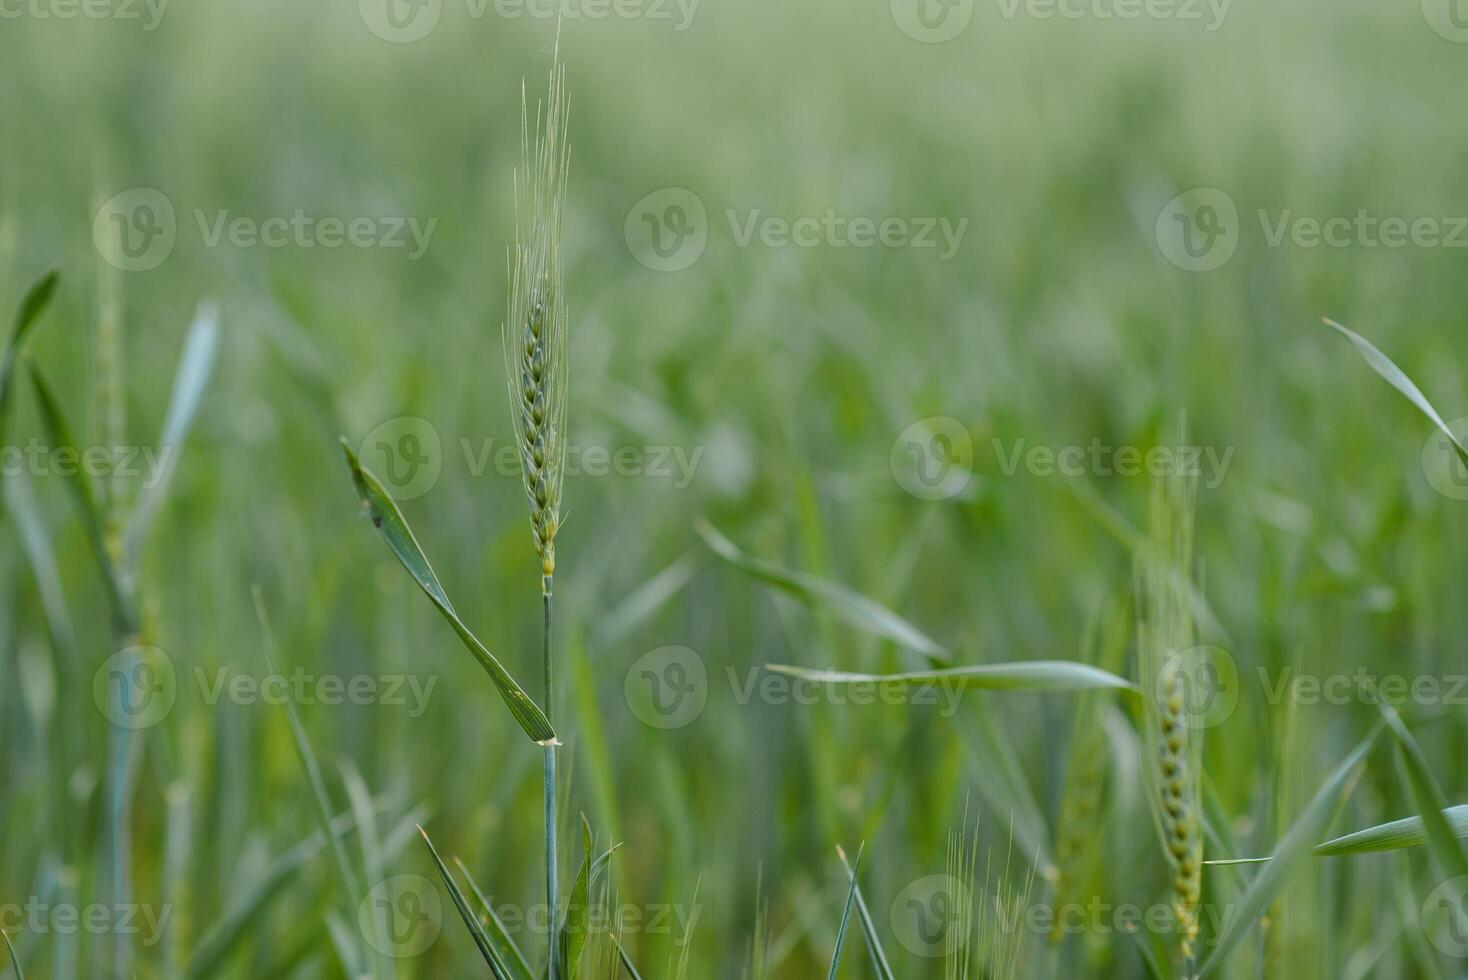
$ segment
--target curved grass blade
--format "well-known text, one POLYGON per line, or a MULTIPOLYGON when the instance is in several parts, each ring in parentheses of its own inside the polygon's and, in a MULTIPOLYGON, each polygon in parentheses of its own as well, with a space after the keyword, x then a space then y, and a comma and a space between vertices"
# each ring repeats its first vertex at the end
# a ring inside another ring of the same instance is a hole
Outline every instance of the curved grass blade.
MULTIPOLYGON (((132 610, 121 576, 108 551, 103 529, 104 523, 89 478, 81 466, 71 468, 67 481, 87 538, 100 569, 105 587, 122 635, 129 636, 135 633, 137 619, 132 610)), ((27 364, 44 428, 54 452, 69 452, 80 459, 80 452, 58 403, 38 367, 33 363, 27 364)))
POLYGON ((38 512, 33 490, 28 477, 17 475, 4 485, 4 506, 14 515, 23 551, 33 575, 52 640, 65 659, 65 667, 72 668, 78 664, 77 644, 74 625, 67 609, 57 558, 46 526, 38 512))
POLYGON ((178 454, 187 436, 216 362, 219 337, 218 309, 209 303, 199 308, 190 326, 179 362, 159 442, 161 468, 153 480, 143 485, 128 523, 124 539, 125 553, 135 562, 176 469, 178 454))
POLYGON ((1197 973, 1200 980, 1221 966, 1231 951, 1265 915, 1285 881, 1285 876, 1294 862, 1306 853, 1311 844, 1329 824, 1337 808, 1354 786, 1364 759, 1379 735, 1381 726, 1377 724, 1365 738, 1352 749, 1325 781, 1277 847, 1272 857, 1248 885, 1237 907, 1215 940, 1213 949, 1197 973))
POLYGON ((470 908, 466 899, 454 878, 443 862, 425 830, 420 826, 419 831, 432 856, 433 861, 450 893, 452 899, 481 953, 488 964, 496 980, 513 980, 512 975, 489 939, 480 921, 470 908))
POLYGON ((1468 876, 1468 857, 1460 840, 1444 814, 1447 807, 1445 796, 1432 772, 1420 747, 1392 707, 1382 703, 1381 710, 1397 741, 1398 755, 1405 778, 1419 811, 1424 832, 1443 873, 1449 878, 1468 876))
MULTIPOLYGON (((1329 856, 1385 851, 1420 846, 1428 840, 1421 815, 1377 825, 1339 837, 1318 845, 1315 849, 1316 855, 1329 856)), ((1441 812, 1454 836, 1460 839, 1468 838, 1468 805, 1455 805, 1441 812)))
POLYGON ((851 879, 841 921, 836 938, 832 959, 828 973, 828 980, 836 980, 842 950, 857 889, 857 877, 861 864, 864 847, 864 843, 859 849, 850 875, 851 879))
POLYGON ((1386 355, 1363 337, 1346 327, 1328 318, 1323 318, 1323 322, 1340 333, 1350 341, 1370 367, 1423 413, 1449 441, 1461 460, 1468 465, 1468 449, 1451 430, 1434 407, 1411 379, 1386 355))
POLYGON ((628 956, 622 943, 614 933, 611 938, 616 950, 621 966, 632 980, 643 980, 639 972, 638 972, 628 956))
POLYGON ((1062 691, 1099 689, 1138 690, 1132 682, 1099 668, 1083 663, 1067 661, 1033 661, 1012 663, 975 665, 937 670, 882 674, 873 674, 804 668, 790 665, 769 664, 765 667, 771 671, 820 683, 837 685, 868 684, 896 685, 904 687, 919 685, 940 685, 945 692, 969 689, 1062 691))
POLYGON ((3 937, 4 943, 8 951, 11 964, 13 965, 16 976, 16 980, 24 980, 24 974, 19 959, 8 935, 4 930, 0 930, 0 937, 3 937))
POLYGON ((749 555, 705 521, 700 520, 695 528, 716 555, 737 568, 762 581, 792 594, 809 604, 824 605, 849 625, 861 631, 893 642, 926 658, 932 667, 948 666, 953 662, 950 652, 905 619, 868 597, 838 583, 802 572, 785 568, 772 562, 749 555))
POLYGON ((8 413, 12 392, 15 366, 22 352, 29 333, 53 298, 60 274, 53 270, 46 274, 29 289, 18 309, 7 345, 0 357, 0 445, 5 438, 8 413))
POLYGON ((459 858, 454 857, 455 865, 468 883, 471 891, 486 913, 481 920, 485 928, 486 934, 499 953, 502 961, 515 980, 533 980, 534 974, 527 959, 514 941, 493 905, 480 888, 469 870, 459 858))
POLYGON ((538 744, 548 746, 560 744, 546 716, 509 673, 459 618, 396 504, 369 470, 361 466, 355 453, 343 438, 342 448, 363 508, 396 556, 489 675, 513 716, 528 736, 538 744))
MULTIPOLYGON (((1317 845, 1312 852, 1316 856, 1348 856, 1418 847, 1429 841, 1422 816, 1413 816, 1372 826, 1337 837, 1317 845)), ((1468 838, 1468 805, 1454 805, 1441 811, 1441 815, 1453 836, 1460 840, 1468 838)), ((1267 863, 1272 858, 1266 857, 1219 859, 1205 861, 1205 865, 1226 866, 1267 863)))
POLYGON ((838 854, 843 865, 851 879, 851 885, 855 892, 855 898, 859 919, 872 961, 874 971, 880 980, 895 980, 895 976, 883 948, 857 880, 855 871, 848 862, 844 850, 838 846, 838 854))

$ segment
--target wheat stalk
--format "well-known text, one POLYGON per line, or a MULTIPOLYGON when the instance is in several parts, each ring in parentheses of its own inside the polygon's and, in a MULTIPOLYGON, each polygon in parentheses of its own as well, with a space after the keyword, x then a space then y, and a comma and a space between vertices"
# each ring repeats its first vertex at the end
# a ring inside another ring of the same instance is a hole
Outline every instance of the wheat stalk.
MULTIPOLYGON (((544 712, 548 720, 553 716, 553 678, 551 638, 555 537, 560 525, 561 488, 564 469, 567 386, 566 307, 562 284, 561 243, 566 174, 569 160, 564 124, 569 110, 557 40, 543 119, 539 110, 532 130, 527 102, 522 87, 521 164, 515 175, 516 238, 509 257, 509 304, 502 334, 511 409, 535 546, 541 562, 543 621, 544 712)), ((544 748, 544 774, 547 904, 550 923, 547 972, 550 980, 559 980, 557 945, 558 887, 556 816, 556 762, 553 744, 544 748)))
POLYGON ((1192 682, 1186 668, 1194 640, 1189 572, 1192 559, 1192 535, 1196 493, 1195 480, 1175 474, 1154 486, 1150 510, 1148 550, 1138 557, 1139 588, 1142 595, 1139 646, 1141 678, 1147 686, 1145 739, 1153 809, 1163 838, 1164 852, 1172 872, 1171 900, 1180 932, 1180 946, 1188 978, 1195 975, 1203 850, 1200 795, 1202 726, 1189 690, 1192 682))

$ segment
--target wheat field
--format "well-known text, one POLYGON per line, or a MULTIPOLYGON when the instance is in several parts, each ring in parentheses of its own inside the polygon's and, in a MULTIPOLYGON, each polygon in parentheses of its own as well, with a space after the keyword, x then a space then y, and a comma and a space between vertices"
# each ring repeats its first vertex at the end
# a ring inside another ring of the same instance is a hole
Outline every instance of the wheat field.
POLYGON ((317 5, 268 0, 0 0, 0 963, 0 978, 939 978, 1450 978, 1468 975, 1468 614, 1459 577, 1468 548, 1468 208, 1458 102, 1468 66, 1468 19, 1458 0, 1266 4, 1235 0, 351 0, 317 5))

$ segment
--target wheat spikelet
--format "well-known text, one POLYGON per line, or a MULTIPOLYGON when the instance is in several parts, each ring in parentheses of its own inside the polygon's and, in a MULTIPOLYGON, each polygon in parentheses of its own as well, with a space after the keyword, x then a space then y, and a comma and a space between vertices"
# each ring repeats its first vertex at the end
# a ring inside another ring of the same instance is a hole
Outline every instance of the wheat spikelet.
POLYGON ((1193 478, 1177 475, 1158 482, 1152 494, 1148 550, 1137 558, 1142 620, 1139 624, 1139 654, 1147 707, 1146 746, 1153 808, 1163 839, 1164 850, 1172 872, 1172 904, 1180 932, 1181 951, 1190 971, 1197 953, 1203 848, 1200 797, 1202 724, 1190 695, 1189 658, 1194 645, 1189 572, 1192 559, 1192 532, 1196 490, 1193 478))
POLYGON ((559 529, 562 478, 564 468, 567 373, 566 352, 566 308, 562 285, 561 242, 565 183, 569 152, 564 133, 569 104, 564 85, 564 69, 557 52, 553 61, 546 104, 532 132, 527 103, 522 92, 522 162, 515 175, 516 239, 509 256, 509 305, 502 331, 512 414, 536 549, 541 560, 543 591, 549 596, 555 567, 554 538, 559 529))
MULTIPOLYGON (((1085 892, 1093 880, 1098 853, 1096 846, 1107 765, 1107 744, 1103 729, 1104 712, 1113 701, 1109 691, 1088 691, 1079 696, 1071 732, 1071 744, 1057 825, 1056 866, 1054 889, 1058 908, 1071 901, 1085 905, 1085 892)), ((1129 623, 1125 604, 1113 601, 1101 619, 1089 629, 1083 661, 1113 672, 1118 671, 1124 658, 1129 623)), ((1050 941, 1056 945, 1064 939, 1065 921, 1057 914, 1050 933, 1050 941)))

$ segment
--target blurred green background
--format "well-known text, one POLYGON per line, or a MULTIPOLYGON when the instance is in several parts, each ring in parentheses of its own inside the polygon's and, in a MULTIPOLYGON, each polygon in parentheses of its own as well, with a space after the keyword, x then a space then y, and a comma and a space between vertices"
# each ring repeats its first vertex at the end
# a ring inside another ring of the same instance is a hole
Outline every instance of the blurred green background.
MULTIPOLYGON (((1238 663, 1239 705, 1208 737, 1207 767, 1242 855, 1266 854, 1304 800, 1377 716, 1373 705, 1272 703, 1258 670, 1445 677, 1463 670, 1465 516, 1424 421, 1318 320, 1331 315, 1373 339, 1451 419, 1468 412, 1463 335, 1467 138, 1457 127, 1468 49, 1448 2, 1164 5, 1122 18, 1110 2, 1036 3, 653 2, 608 7, 572 0, 559 33, 573 107, 565 253, 571 344, 570 444, 588 455, 567 480, 556 584, 565 876, 580 862, 578 814, 620 848, 607 875, 619 901, 680 924, 623 930, 646 976, 774 977, 824 977, 847 888, 834 847, 866 844, 861 885, 899 977, 943 976, 944 963, 904 937, 903 889, 944 869, 950 833, 979 819, 981 847, 1022 882, 1032 840, 1056 838, 1076 698, 1063 694, 966 694, 957 717, 923 706, 777 703, 740 694, 765 662, 884 671, 912 664, 910 654, 719 562, 695 529, 702 518, 752 554, 844 584, 898 612, 967 663, 1081 658, 1088 621, 1132 580, 1125 524, 1142 525, 1149 480, 1088 469, 1079 477, 1005 465, 1014 447, 1155 447, 1186 433, 1230 462, 1199 496, 1201 584, 1218 617, 1199 634, 1238 663), (665 728, 638 698, 649 653, 671 646, 704 671, 696 711, 665 728), (976 718, 1003 734, 1044 825, 1011 829, 976 718), (913 437, 960 474, 935 496, 907 464, 913 437), (1393 247, 1355 220, 1361 214, 1439 229, 1393 247), (850 219, 893 220, 891 242, 852 244, 850 219), (819 219, 805 244, 786 243, 770 219, 819 219), (1312 244, 1308 221, 1352 220, 1335 244, 1312 244)), ((218 304, 219 358, 136 576, 145 634, 176 676, 176 701, 134 740, 133 897, 168 923, 128 944, 136 976, 183 976, 203 940, 316 824, 284 706, 208 691, 218 678, 268 676, 250 588, 260 584, 287 673, 433 684, 422 704, 294 699, 338 810, 358 791, 378 799, 376 842, 347 838, 367 890, 398 874, 438 880, 411 824, 420 820, 496 901, 524 909, 542 894, 539 760, 482 674, 361 517, 336 442, 343 435, 380 475, 419 460, 402 508, 464 619, 538 698, 538 579, 518 473, 491 456, 512 440, 500 343, 523 83, 533 107, 550 67, 557 26, 544 8, 460 0, 69 6, 65 0, 0 1, 0 290, 6 317, 44 269, 61 269, 58 299, 29 346, 83 445, 156 447, 188 325, 201 302, 218 304), (239 237, 296 214, 318 223, 278 247, 239 237), (373 244, 327 247, 323 218, 360 225, 373 244)), ((43 466, 3 475, 11 509, 0 528, 0 901, 29 976, 115 976, 117 937, 15 919, 16 907, 108 904, 108 722, 91 689, 117 647, 105 595, 62 477, 43 466)), ((1422 850, 1302 864, 1271 924, 1232 957, 1229 976, 1457 976, 1465 969, 1420 921, 1441 873, 1422 850)), ((208 975, 335 977, 357 907, 321 851, 272 893, 208 975)), ((1086 835, 1105 901, 1164 902, 1165 870, 1121 764, 1086 835)), ((1134 941, 1115 932, 1051 943, 1028 930, 1018 976, 1146 976, 1134 941)), ((430 947, 370 963, 372 976, 483 976, 471 939, 444 896, 430 947)), ((1465 791, 1462 705, 1414 706, 1414 728, 1451 803, 1465 791)), ((1377 750, 1335 833, 1416 813, 1386 750, 1377 750)), ((29 385, 17 378, 8 442, 45 440, 29 385)), ((140 494, 148 472, 95 479, 110 514, 140 494)), ((854 936, 841 975, 875 976, 854 936)))

